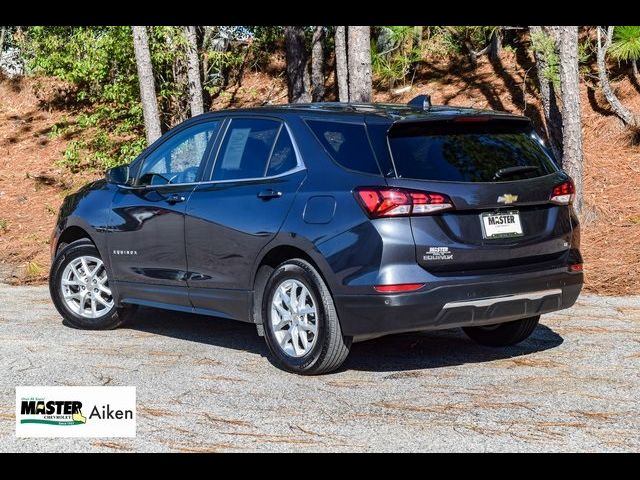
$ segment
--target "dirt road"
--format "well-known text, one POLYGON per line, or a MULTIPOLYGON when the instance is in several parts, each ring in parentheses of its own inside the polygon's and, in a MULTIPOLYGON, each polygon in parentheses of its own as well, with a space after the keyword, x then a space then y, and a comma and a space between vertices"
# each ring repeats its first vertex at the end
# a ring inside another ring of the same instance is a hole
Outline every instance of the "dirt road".
POLYGON ((299 377, 279 371, 266 360, 266 347, 251 325, 211 318, 144 309, 130 327, 108 332, 79 331, 65 326, 51 304, 46 287, 0 287, 0 451, 387 451, 586 451, 640 451, 640 297, 613 298, 584 295, 573 309, 546 316, 532 337, 521 345, 500 351, 474 345, 459 330, 389 337, 355 345, 345 367, 337 373, 314 378, 299 377), (132 385, 137 387, 138 436, 134 439, 16 439, 14 432, 14 388, 18 385, 132 385))

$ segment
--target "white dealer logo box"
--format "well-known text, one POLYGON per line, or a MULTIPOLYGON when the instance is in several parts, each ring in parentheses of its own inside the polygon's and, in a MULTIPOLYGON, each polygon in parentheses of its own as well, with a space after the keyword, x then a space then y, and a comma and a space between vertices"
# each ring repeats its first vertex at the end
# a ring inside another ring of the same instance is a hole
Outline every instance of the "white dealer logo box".
POLYGON ((68 387, 34 386, 16 387, 16 437, 136 437, 136 387, 103 386, 97 387, 90 386, 68 387))

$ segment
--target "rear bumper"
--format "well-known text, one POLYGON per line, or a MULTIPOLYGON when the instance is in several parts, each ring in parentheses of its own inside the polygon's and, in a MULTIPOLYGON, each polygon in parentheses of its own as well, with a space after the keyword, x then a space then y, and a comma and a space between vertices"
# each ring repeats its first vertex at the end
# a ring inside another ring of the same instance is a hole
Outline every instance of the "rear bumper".
POLYGON ((334 298, 339 315, 343 334, 360 339, 395 333, 501 323, 572 307, 578 297, 583 283, 583 273, 569 273, 565 269, 540 272, 469 280, 447 279, 435 285, 429 284, 419 291, 405 294, 338 295, 334 298))

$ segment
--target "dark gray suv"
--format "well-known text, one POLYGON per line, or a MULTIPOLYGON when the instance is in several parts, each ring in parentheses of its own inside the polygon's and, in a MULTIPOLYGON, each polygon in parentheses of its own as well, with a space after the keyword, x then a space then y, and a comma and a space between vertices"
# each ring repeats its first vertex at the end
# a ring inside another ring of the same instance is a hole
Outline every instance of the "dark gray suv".
POLYGON ((409 105, 324 103, 223 111, 197 116, 171 130, 144 151, 131 165, 109 170, 106 179, 88 185, 64 200, 51 244, 54 259, 50 277, 51 296, 60 314, 76 327, 94 329, 116 328, 133 315, 139 305, 255 322, 259 336, 264 334, 275 364, 290 371, 311 375, 335 370, 345 361, 352 343, 392 333, 461 327, 475 341, 488 346, 506 346, 525 340, 535 328, 541 314, 569 307, 577 300, 583 281, 578 222, 573 212, 574 185, 566 173, 561 170, 527 118, 498 112, 430 105, 423 96, 409 105))

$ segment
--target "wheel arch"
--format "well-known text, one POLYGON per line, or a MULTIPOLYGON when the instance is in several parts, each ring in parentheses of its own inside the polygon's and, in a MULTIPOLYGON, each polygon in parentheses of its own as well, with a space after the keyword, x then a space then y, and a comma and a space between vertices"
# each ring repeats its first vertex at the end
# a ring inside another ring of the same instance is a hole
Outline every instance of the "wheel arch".
POLYGON ((316 250, 311 242, 307 245, 300 244, 299 242, 272 242, 259 255, 254 267, 251 285, 255 287, 258 272, 262 267, 267 266, 275 268, 284 261, 295 258, 299 258, 307 261, 315 268, 328 286, 331 291, 333 290, 333 273, 329 265, 320 253, 316 250))
POLYGON ((306 261, 311 264, 322 278, 333 295, 333 289, 329 266, 319 253, 312 248, 306 248, 302 245, 295 245, 291 243, 278 243, 267 246, 259 257, 253 271, 253 276, 251 284, 253 290, 251 312, 253 322, 257 324, 261 324, 261 316, 259 311, 261 307, 262 299, 263 289, 272 271, 279 265, 287 260, 298 258, 306 261))
POLYGON ((54 250, 56 255, 60 250, 60 249, 69 244, 82 239, 87 239, 92 242, 93 245, 97 247, 95 242, 87 230, 79 226, 75 225, 72 225, 65 228, 60 235, 54 250))

